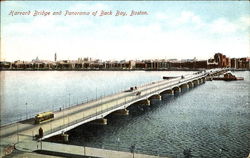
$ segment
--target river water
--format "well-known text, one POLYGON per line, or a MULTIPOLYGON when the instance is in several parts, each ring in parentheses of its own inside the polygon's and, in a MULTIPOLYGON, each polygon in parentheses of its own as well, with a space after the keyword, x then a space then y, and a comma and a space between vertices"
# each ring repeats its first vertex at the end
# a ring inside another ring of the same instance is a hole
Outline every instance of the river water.
MULTIPOLYGON (((126 151, 130 151, 131 146, 135 145, 135 152, 164 156, 175 157, 183 157, 190 154, 194 157, 228 157, 241 158, 246 157, 250 151, 250 102, 249 98, 250 86, 250 71, 244 72, 235 72, 236 76, 244 77, 245 81, 234 81, 230 82, 220 81, 208 81, 204 84, 181 93, 172 97, 165 97, 161 102, 155 102, 150 107, 144 108, 137 106, 130 106, 130 116, 108 116, 108 125, 104 126, 95 126, 86 124, 75 129, 69 132, 70 144, 126 151), (184 154, 184 150, 189 151, 184 154)), ((37 72, 11 71, 1 72, 1 124, 7 124, 22 119, 32 117, 37 113, 50 110, 54 111, 64 107, 73 106, 78 103, 97 98, 101 96, 112 94, 129 88, 131 86, 136 86, 163 79, 162 76, 178 76, 193 72, 155 72, 133 71, 96 72, 52 71, 37 72)))

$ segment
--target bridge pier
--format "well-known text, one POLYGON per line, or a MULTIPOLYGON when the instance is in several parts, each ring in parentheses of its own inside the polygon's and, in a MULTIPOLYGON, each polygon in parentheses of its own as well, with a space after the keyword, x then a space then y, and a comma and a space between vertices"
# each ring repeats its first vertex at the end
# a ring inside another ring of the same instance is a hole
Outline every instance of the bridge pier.
POLYGON ((207 82, 208 81, 212 81, 213 79, 213 77, 214 76, 210 75, 205 78, 207 82))
POLYGON ((161 95, 157 94, 155 95, 154 95, 148 98, 151 100, 161 100, 161 95))
POLYGON ((168 90, 167 90, 161 93, 162 95, 166 95, 164 94, 169 95, 174 95, 174 91, 170 89, 168 90))
POLYGON ((181 88, 179 87, 175 87, 173 88, 174 94, 179 93, 181 93, 181 88))
POLYGON ((198 86, 200 84, 199 80, 195 80, 193 81, 194 85, 194 86, 198 86))
POLYGON ((69 135, 64 133, 62 135, 61 133, 61 138, 63 142, 68 142, 69 138, 68 140, 69 135))
POLYGON ((107 119, 103 118, 99 119, 98 119, 91 122, 91 124, 96 125, 107 125, 107 119))
POLYGON ((121 109, 121 110, 114 111, 113 113, 114 115, 125 116, 129 115, 129 110, 125 109, 121 109))
POLYGON ((194 87, 194 83, 192 82, 188 82, 189 88, 193 88, 194 87))
POLYGON ((187 91, 189 88, 189 84, 183 84, 180 86, 182 91, 187 91))
POLYGON ((153 104, 154 104, 162 100, 162 99, 161 95, 157 94, 155 95, 154 95, 150 97, 149 98, 150 102, 153 104))
POLYGON ((201 84, 205 83, 204 82, 204 81, 201 77, 199 80, 200 85, 201 84))
POLYGON ((204 78, 206 77, 202 78, 204 84, 206 82, 206 78, 204 78))
POLYGON ((49 138, 47 138, 48 141, 57 142, 67 143, 69 140, 69 135, 65 133, 61 133, 61 134, 53 136, 49 138))
POLYGON ((164 91, 159 94, 163 97, 161 98, 166 98, 170 97, 174 95, 174 91, 170 89, 165 91, 164 91))
POLYGON ((150 100, 148 99, 144 99, 146 100, 141 100, 135 103, 135 104, 139 105, 143 105, 150 106, 150 100))

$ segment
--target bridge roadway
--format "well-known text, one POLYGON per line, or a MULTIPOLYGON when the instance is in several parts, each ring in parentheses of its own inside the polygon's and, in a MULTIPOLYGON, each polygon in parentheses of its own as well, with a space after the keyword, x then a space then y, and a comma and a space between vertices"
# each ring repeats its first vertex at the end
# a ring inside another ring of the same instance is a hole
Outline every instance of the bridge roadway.
POLYGON ((129 92, 124 91, 119 93, 101 98, 100 99, 81 104, 55 112, 55 117, 53 120, 39 124, 34 124, 34 120, 30 119, 4 126, 0 128, 0 135, 1 143, 15 143, 24 140, 28 138, 32 138, 36 134, 38 134, 38 130, 41 126, 44 132, 44 137, 41 139, 45 139, 57 135, 61 134, 83 124, 94 120, 103 118, 113 112, 124 109, 142 100, 148 99, 152 96, 161 94, 169 90, 173 92, 181 88, 182 85, 188 85, 192 83, 191 85, 197 85, 205 82, 205 77, 209 75, 213 75, 221 72, 226 70, 216 69, 208 72, 192 73, 194 74, 185 75, 184 78, 179 77, 172 79, 159 81, 140 86, 138 86, 136 90, 129 92), (136 95, 137 91, 141 93, 140 95, 136 95))

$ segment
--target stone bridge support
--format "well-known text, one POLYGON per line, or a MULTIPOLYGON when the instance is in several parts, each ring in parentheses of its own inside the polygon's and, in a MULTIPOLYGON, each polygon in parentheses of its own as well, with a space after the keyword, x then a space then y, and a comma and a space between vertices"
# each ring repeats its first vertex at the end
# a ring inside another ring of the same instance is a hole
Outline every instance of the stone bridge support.
POLYGON ((195 80, 193 81, 194 85, 194 86, 198 86, 200 84, 199 80, 195 80))
POLYGON ((141 100, 135 103, 135 104, 139 105, 143 105, 150 106, 150 100, 148 99, 144 99, 146 100, 141 100))
POLYGON ((156 95, 152 95, 152 96, 147 99, 149 99, 151 104, 154 104, 162 100, 162 99, 161 95, 157 94, 156 95))
POLYGON ((213 80, 213 76, 211 75, 208 76, 204 79, 207 81, 212 81, 213 80))
POLYGON ((69 134, 63 133, 61 133, 61 134, 53 136, 53 137, 48 138, 48 141, 53 141, 58 142, 67 143, 69 139, 69 134))
POLYGON ((162 100, 161 95, 158 94, 154 95, 148 98, 151 100, 161 100, 161 98, 162 100))
POLYGON ((187 91, 189 89, 189 85, 186 83, 187 84, 182 84, 180 87, 182 92, 187 91))
POLYGON ((98 119, 91 122, 91 124, 98 125, 107 125, 107 119, 103 118, 99 119, 98 119))
POLYGON ((164 91, 160 94, 165 95, 174 95, 174 91, 171 89, 164 91))
POLYGON ((204 77, 200 79, 202 80, 202 83, 204 83, 206 82, 206 78, 204 77))
POLYGON ((172 89, 176 95, 176 93, 181 93, 181 87, 175 87, 172 89))
POLYGON ((125 109, 121 109, 121 110, 114 111, 113 113, 114 115, 125 116, 129 115, 129 110, 125 109))
POLYGON ((194 83, 193 82, 189 82, 187 83, 189 86, 189 88, 193 88, 194 87, 194 83))
POLYGON ((203 78, 200 78, 199 81, 200 84, 203 84, 204 82, 203 78))
POLYGON ((165 91, 164 91, 159 94, 163 97, 161 98, 167 98, 174 95, 174 91, 170 89, 165 91))
POLYGON ((190 86, 186 83, 187 84, 183 84, 179 87, 181 87, 181 89, 188 89, 189 87, 190 86))
POLYGON ((200 79, 198 79, 200 85, 201 83, 202 85, 202 80, 200 79))
POLYGON ((69 135, 64 133, 62 134, 61 135, 62 141, 64 142, 68 142, 69 138, 68 140, 69 136, 69 135))

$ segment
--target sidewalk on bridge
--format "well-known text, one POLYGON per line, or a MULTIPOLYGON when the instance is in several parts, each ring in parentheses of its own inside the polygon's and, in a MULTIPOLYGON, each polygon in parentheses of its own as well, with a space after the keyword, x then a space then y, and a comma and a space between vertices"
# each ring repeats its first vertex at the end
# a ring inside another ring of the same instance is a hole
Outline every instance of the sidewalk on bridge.
POLYGON ((141 154, 134 153, 134 155, 133 157, 133 153, 127 152, 118 151, 102 149, 94 148, 79 146, 64 144, 55 143, 45 142, 27 141, 26 142, 22 142, 15 145, 16 149, 20 151, 31 152, 32 152, 36 150, 42 151, 41 150, 53 152, 63 154, 71 154, 77 156, 89 156, 93 157, 112 158, 159 158, 159 156, 157 156, 141 154))

